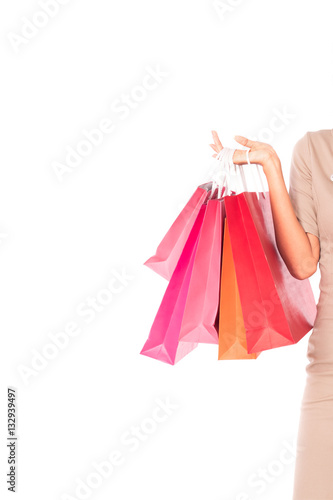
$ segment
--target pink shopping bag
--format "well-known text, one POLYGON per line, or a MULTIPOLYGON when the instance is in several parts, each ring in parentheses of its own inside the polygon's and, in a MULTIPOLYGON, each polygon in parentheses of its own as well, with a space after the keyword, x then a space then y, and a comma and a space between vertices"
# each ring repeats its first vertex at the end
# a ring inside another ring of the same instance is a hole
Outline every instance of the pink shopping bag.
POLYGON ((203 203, 200 208, 192 228, 166 290, 150 331, 149 336, 140 353, 156 359, 173 365, 199 345, 194 342, 185 342, 179 341, 179 336, 187 295, 192 270, 199 237, 204 217, 206 207, 203 203))
POLYGON ((193 194, 167 232, 158 246, 155 255, 149 258, 144 264, 169 281, 174 271, 176 266, 197 216, 202 205, 206 200, 213 184, 210 182, 198 186, 193 194))
POLYGON ((179 338, 185 342, 194 342, 218 344, 218 338, 217 317, 219 305, 220 276, 222 247, 222 241, 224 210, 224 205, 222 199, 209 199, 208 202, 195 256, 185 309, 179 338))
POLYGON ((246 332, 248 353, 256 352, 296 343, 313 327, 317 309, 312 289, 309 280, 298 280, 291 275, 276 246, 275 234, 270 202, 269 192, 259 194, 259 201, 255 192, 243 192, 243 193, 225 198, 225 204, 231 243, 246 332))

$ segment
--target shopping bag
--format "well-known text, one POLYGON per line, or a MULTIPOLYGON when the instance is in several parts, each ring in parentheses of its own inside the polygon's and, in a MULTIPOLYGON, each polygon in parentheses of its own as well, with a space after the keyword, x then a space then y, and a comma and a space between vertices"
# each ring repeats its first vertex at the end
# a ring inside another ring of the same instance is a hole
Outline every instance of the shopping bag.
POLYGON ((218 333, 215 324, 218 309, 219 299, 221 255, 223 208, 223 203, 218 199, 208 199, 207 206, 199 238, 192 271, 180 334, 179 338, 185 342, 193 342, 218 344, 218 333))
POLYGON ((183 342, 179 340, 179 336, 187 295, 192 270, 200 233, 207 205, 203 204, 199 209, 199 211, 174 271, 171 277, 150 331, 149 336, 140 353, 145 355, 170 364, 174 364, 199 345, 194 342, 183 342))
POLYGON ((219 309, 219 320, 218 324, 219 332, 219 341, 218 360, 244 359, 256 359, 260 353, 248 353, 247 346, 246 334, 236 275, 232 252, 227 218, 224 218, 223 250, 221 272, 220 298, 219 309))
POLYGON ((206 201, 212 186, 212 182, 208 182, 197 187, 195 191, 183 209, 179 214, 167 232, 158 246, 155 254, 147 260, 144 264, 169 281, 174 271, 176 266, 197 216, 202 205, 206 201))
POLYGON ((277 248, 270 202, 269 192, 259 194, 258 198, 254 192, 244 192, 237 195, 225 198, 226 215, 228 220, 229 232, 246 333, 248 353, 261 351, 296 343, 313 327, 317 309, 312 289, 309 280, 298 280, 291 275, 277 248))

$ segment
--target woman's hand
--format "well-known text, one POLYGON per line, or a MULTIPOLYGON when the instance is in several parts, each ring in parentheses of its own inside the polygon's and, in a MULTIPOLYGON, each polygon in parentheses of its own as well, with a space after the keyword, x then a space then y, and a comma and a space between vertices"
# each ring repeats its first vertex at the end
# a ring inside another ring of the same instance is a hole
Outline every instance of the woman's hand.
MULTIPOLYGON (((280 159, 272 146, 266 143, 251 140, 237 135, 233 138, 239 143, 246 147, 250 148, 249 153, 249 159, 251 163, 262 165, 264 170, 274 164, 274 166, 281 167, 280 159)), ((232 160, 234 164, 247 164, 246 150, 236 149, 232 160)), ((217 132, 213 130, 212 132, 214 143, 210 145, 216 153, 212 156, 215 157, 223 148, 222 144, 218 136, 217 132)))

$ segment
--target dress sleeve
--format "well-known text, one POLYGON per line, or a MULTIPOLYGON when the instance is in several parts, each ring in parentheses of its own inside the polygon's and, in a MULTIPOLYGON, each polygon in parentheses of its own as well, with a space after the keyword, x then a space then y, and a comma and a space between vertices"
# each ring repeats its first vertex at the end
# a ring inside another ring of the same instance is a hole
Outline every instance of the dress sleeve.
POLYGON ((297 218, 305 231, 313 234, 319 238, 319 232, 317 220, 317 209, 313 194, 312 179, 311 163, 308 138, 308 131, 304 136, 299 139, 295 145, 292 154, 289 182, 289 196, 297 218))

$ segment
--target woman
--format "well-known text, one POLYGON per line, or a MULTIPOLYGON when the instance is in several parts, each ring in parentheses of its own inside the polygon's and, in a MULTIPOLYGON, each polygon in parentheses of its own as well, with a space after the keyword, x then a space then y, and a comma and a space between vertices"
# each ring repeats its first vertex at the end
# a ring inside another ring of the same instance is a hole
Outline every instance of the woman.
MULTIPOLYGON (((268 144, 250 140, 241 136, 235 136, 235 141, 249 148, 249 162, 262 165, 268 184, 277 245, 278 249, 290 272, 296 279, 306 279, 315 273, 319 262, 320 274, 320 292, 315 323, 308 341, 306 375, 306 382, 301 407, 298 433, 293 495, 292 500, 333 500, 333 495, 333 128, 308 132, 298 140, 293 150, 289 181, 289 194, 284 181, 281 163, 274 149, 268 144)), ((247 164, 246 150, 236 149, 233 158, 234 164, 247 164)), ((214 142, 211 146, 217 154, 223 147, 216 132, 212 131, 214 142)))

